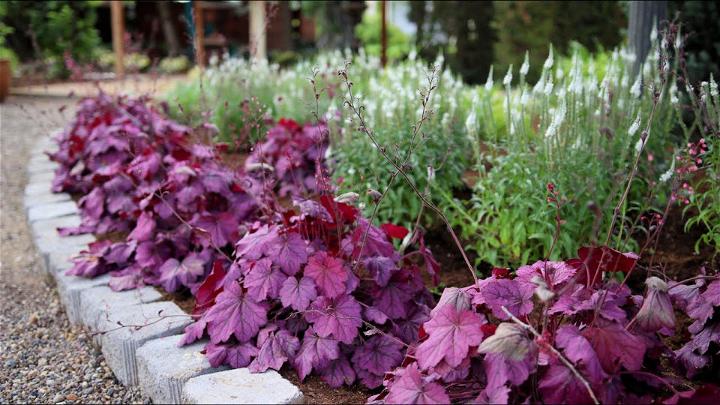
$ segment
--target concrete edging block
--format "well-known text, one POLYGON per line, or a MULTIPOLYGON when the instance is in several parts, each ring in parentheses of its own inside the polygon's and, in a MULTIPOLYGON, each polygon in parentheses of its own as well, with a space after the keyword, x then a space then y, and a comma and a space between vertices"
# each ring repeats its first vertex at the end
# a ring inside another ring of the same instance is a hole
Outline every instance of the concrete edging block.
POLYGON ((141 390, 156 403, 180 403, 183 385, 192 377, 220 371, 227 370, 227 367, 213 368, 204 354, 201 353, 207 343, 207 340, 196 342, 190 345, 177 347, 183 335, 175 335, 149 341, 137 350, 138 378, 141 390))

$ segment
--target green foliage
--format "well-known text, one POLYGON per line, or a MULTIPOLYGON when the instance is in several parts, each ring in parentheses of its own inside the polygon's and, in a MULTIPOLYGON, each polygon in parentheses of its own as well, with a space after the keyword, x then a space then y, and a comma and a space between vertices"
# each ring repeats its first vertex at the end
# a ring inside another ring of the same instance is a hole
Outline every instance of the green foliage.
POLYGON ((51 64, 50 69, 52 73, 61 76, 66 76, 70 73, 65 66, 65 55, 70 56, 78 63, 82 64, 91 62, 100 43, 100 38, 94 26, 96 19, 95 2, 85 1, 9 1, 4 3, 7 10, 8 21, 14 29, 16 33, 29 36, 40 54, 35 56, 43 58, 51 64))
MULTIPOLYGON (((425 85, 429 65, 413 57, 382 70, 377 57, 368 55, 362 51, 355 56, 338 52, 325 53, 286 69, 260 61, 230 59, 221 64, 214 63, 203 76, 175 88, 167 97, 172 114, 182 121, 198 126, 206 117, 220 129, 220 140, 247 146, 263 135, 265 118, 290 118, 300 122, 315 121, 314 111, 331 126, 332 143, 330 159, 335 179, 341 181, 340 192, 352 191, 358 193, 369 208, 368 188, 384 190, 391 168, 375 152, 366 138, 359 136, 342 105, 344 94, 337 76, 337 69, 345 66, 345 61, 352 60, 349 72, 357 95, 361 96, 366 109, 366 117, 382 145, 393 150, 405 150, 409 144, 412 126, 420 118, 418 89, 425 85), (317 104, 310 79, 314 70, 317 89, 323 92, 317 104)), ((409 172, 420 188, 439 188, 447 191, 461 184, 460 178, 468 160, 469 143, 464 128, 464 118, 470 100, 463 94, 463 84, 448 71, 443 70, 430 106, 434 113, 423 126, 424 137, 411 162, 409 172), (428 186, 427 175, 428 165, 437 169, 435 182, 428 186)), ((379 212, 379 219, 410 225, 420 211, 420 205, 411 189, 398 180, 390 191, 379 212)), ((435 65, 443 65, 441 58, 435 65)))
MULTIPOLYGON (((636 156, 640 134, 648 120, 652 104, 648 83, 659 86, 659 80, 652 70, 656 61, 651 57, 646 63, 646 87, 628 75, 630 56, 620 49, 608 57, 592 58, 577 48, 567 67, 561 57, 560 63, 549 57, 535 85, 530 86, 522 72, 514 83, 509 73, 504 80, 504 126, 497 125, 497 90, 490 84, 474 91, 472 112, 466 122, 469 133, 478 141, 475 148, 477 179, 470 201, 462 201, 449 194, 444 195, 444 205, 469 248, 477 253, 478 259, 497 266, 516 265, 544 257, 550 249, 555 225, 555 208, 545 201, 545 185, 554 183, 561 194, 561 215, 563 222, 559 239, 553 251, 553 258, 573 256, 577 248, 598 238, 603 242, 611 218, 600 214, 612 212, 636 156), (604 65, 605 74, 598 74, 598 64, 604 65)), ((636 244, 628 235, 635 230, 630 218, 651 208, 657 202, 643 198, 649 184, 641 179, 667 169, 671 161, 668 151, 669 140, 667 136, 677 118, 669 91, 664 91, 650 130, 652 135, 642 152, 653 156, 652 163, 641 158, 640 179, 635 182, 630 197, 621 209, 619 231, 612 235, 611 243, 622 249, 634 249, 636 244)), ((520 71, 527 73, 531 67, 524 63, 520 71)))
MULTIPOLYGON (((365 50, 369 55, 380 56, 381 52, 381 43, 380 32, 381 16, 377 10, 367 11, 363 14, 362 22, 355 27, 355 34, 361 42, 365 50)), ((388 60, 397 60, 405 57, 410 51, 410 38, 396 26, 388 21, 386 24, 387 34, 387 54, 388 60)))

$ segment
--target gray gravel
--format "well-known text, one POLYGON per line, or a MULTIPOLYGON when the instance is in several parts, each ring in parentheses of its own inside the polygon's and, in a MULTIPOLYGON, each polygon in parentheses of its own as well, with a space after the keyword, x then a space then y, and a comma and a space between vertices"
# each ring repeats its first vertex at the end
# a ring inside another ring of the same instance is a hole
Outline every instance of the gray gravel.
POLYGON ((0 403, 109 403, 148 402, 140 394, 137 388, 128 389, 120 384, 107 366, 102 355, 92 343, 92 339, 82 328, 70 326, 52 282, 42 273, 40 258, 34 248, 22 204, 23 191, 27 180, 26 163, 35 140, 68 122, 71 117, 74 102, 60 99, 20 97, 12 97, 0 106, 0 148, 1 152, 0 203, 0 403), (66 104, 66 109, 59 111, 66 104))

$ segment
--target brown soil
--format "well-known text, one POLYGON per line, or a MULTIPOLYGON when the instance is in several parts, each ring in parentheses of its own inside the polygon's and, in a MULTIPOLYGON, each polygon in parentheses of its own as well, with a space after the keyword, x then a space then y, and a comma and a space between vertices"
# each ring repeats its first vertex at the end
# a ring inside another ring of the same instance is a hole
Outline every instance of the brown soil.
POLYGON ((280 372, 281 375, 299 388, 303 392, 305 403, 340 404, 365 404, 373 392, 363 388, 356 384, 350 387, 333 388, 321 380, 318 376, 312 375, 308 376, 303 382, 300 382, 297 374, 294 369, 283 367, 280 372))
POLYGON ((701 227, 697 226, 685 232, 684 228, 685 220, 682 216, 682 208, 677 206, 670 210, 667 221, 662 230, 654 256, 652 258, 652 251, 645 255, 639 264, 646 267, 652 261, 653 265, 659 265, 663 272, 671 279, 680 280, 689 278, 699 274, 699 270, 704 266, 707 273, 713 273, 720 270, 720 254, 711 246, 701 245, 699 252, 695 253, 695 244, 705 230, 701 227))
MULTIPOLYGON (((439 229, 431 229, 425 236, 425 241, 440 265, 441 270, 439 275, 440 281, 437 290, 440 291, 446 287, 464 287, 472 284, 474 280, 468 268, 450 234, 443 228, 439 229)), ((482 265, 475 269, 481 273, 486 273, 490 270, 490 266, 482 265)), ((474 254, 467 252, 471 264, 474 264, 476 258, 474 254)), ((432 285, 427 279, 426 285, 432 285)))

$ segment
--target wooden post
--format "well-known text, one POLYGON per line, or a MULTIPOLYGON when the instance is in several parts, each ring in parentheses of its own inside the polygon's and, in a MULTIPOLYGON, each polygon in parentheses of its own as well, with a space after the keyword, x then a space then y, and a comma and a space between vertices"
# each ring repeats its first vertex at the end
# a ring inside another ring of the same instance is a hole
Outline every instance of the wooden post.
POLYGON ((381 64, 384 68, 387 63, 387 34, 386 11, 387 6, 385 0, 382 0, 380 4, 381 12, 381 64))
POLYGON ((667 1, 631 1, 629 5, 629 16, 628 37, 630 50, 635 53, 636 58, 633 67, 633 75, 637 75, 651 47, 650 40, 650 34, 654 24, 659 30, 661 21, 667 18, 667 1))
POLYGON ((110 1, 111 11, 112 37, 113 44, 113 48, 115 55, 115 71, 117 78, 123 79, 125 73, 124 64, 124 36, 125 32, 124 27, 124 10, 122 1, 110 1))
POLYGON ((249 34, 250 48, 251 56, 258 59, 265 59, 267 55, 266 42, 266 8, 265 1, 250 1, 249 6, 250 31, 249 34))
POLYGON ((202 70, 205 66, 205 52, 204 29, 204 23, 202 5, 202 1, 193 1, 194 38, 195 60, 196 64, 202 70))

